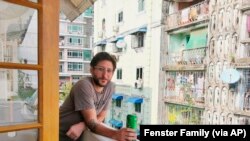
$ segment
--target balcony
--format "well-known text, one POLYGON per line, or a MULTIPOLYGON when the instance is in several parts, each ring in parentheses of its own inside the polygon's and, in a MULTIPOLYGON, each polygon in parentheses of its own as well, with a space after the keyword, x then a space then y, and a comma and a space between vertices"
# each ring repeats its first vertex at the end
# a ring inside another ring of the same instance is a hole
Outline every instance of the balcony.
POLYGON ((207 21, 209 18, 209 5, 207 1, 204 1, 199 3, 184 9, 172 14, 168 15, 166 19, 166 27, 167 31, 169 31, 177 28, 186 26, 194 24, 196 24, 207 21))
POLYGON ((205 106, 204 101, 205 103, 205 101, 204 97, 188 98, 188 95, 186 95, 185 98, 183 98, 176 96, 166 96, 164 97, 164 101, 168 103, 172 103, 181 105, 195 107, 200 108, 204 108, 205 106))
POLYGON ((205 72, 203 71, 189 71, 181 72, 175 71, 177 72, 167 72, 166 84, 164 101, 170 103, 174 103, 196 107, 203 107, 205 102, 204 94, 205 82, 205 72))
POLYGON ((250 112, 243 111, 239 110, 237 111, 236 109, 234 112, 235 115, 248 116, 250 116, 250 112))
POLYGON ((185 49, 178 53, 169 53, 168 57, 167 58, 167 66, 166 66, 162 69, 167 70, 204 70, 205 68, 204 61, 206 53, 206 51, 207 47, 203 47, 201 48, 185 49))
POLYGON ((250 39, 245 40, 240 42, 242 43, 237 52, 237 55, 234 57, 236 58, 234 64, 235 62, 235 66, 238 68, 249 68, 250 56, 250 39))

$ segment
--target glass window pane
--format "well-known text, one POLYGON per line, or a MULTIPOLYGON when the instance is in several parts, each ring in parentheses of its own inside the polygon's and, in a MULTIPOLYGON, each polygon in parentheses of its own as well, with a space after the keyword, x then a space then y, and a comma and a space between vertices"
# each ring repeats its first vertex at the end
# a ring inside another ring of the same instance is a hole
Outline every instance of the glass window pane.
POLYGON ((3 141, 38 141, 38 131, 37 129, 33 129, 31 130, 27 130, 17 131, 2 133, 0 133, 0 139, 3 141))
POLYGON ((84 58, 85 61, 90 61, 92 57, 92 53, 91 50, 83 50, 84 58))
POLYGON ((86 11, 85 9, 84 15, 86 16, 90 16, 89 17, 93 16, 93 7, 89 7, 86 11))
POLYGON ((29 8, 22 6, 16 5, 3 1, 0 0, 0 62, 26 63, 29 64, 37 64, 37 58, 38 36, 38 32, 37 27, 38 23, 37 16, 37 10, 29 8))
POLYGON ((31 122, 37 121, 37 109, 38 101, 37 97, 38 97, 37 91, 38 85, 38 75, 37 71, 31 70, 0 69, 0 87, 1 85, 0 94, 0 113, 2 113, 0 117, 0 126, 3 125, 15 125, 15 124, 31 122))

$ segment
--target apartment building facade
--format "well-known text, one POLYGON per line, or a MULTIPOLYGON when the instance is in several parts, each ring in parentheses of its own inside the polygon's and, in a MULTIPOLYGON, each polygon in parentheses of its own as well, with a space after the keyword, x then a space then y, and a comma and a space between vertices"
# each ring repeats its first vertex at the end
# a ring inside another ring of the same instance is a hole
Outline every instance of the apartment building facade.
POLYGON ((116 92, 113 97, 113 101, 109 119, 109 123, 115 127, 120 127, 125 126, 126 120, 126 115, 132 113, 138 116, 138 124, 210 124, 249 124, 249 64, 247 63, 249 60, 249 2, 240 0, 233 0, 229 3, 225 1, 208 0, 184 1, 167 0, 163 1, 139 1, 135 2, 125 1, 117 1, 117 5, 112 1, 102 0, 95 3, 95 45, 94 52, 107 51, 115 55, 118 60, 118 66, 113 79, 116 83, 116 92), (140 13, 141 3, 144 3, 144 9, 140 13), (127 16, 127 12, 135 14, 127 16), (141 111, 137 108, 141 105, 141 111))
POLYGON ((138 119, 138 124, 154 124, 158 123, 158 114, 159 108, 157 103, 160 102, 158 95, 159 91, 159 80, 161 71, 160 64, 162 59, 160 59, 161 49, 163 45, 163 38, 162 34, 164 29, 162 17, 164 17, 162 13, 164 0, 140 0, 136 1, 132 0, 100 0, 95 2, 94 7, 95 10, 94 15, 94 41, 95 43, 94 52, 106 51, 116 56, 117 60, 117 68, 112 79, 116 84, 116 91, 112 98, 112 106, 107 119, 106 122, 116 128, 126 127, 126 116, 129 114, 136 114, 138 119))
POLYGON ((168 50, 167 65, 163 67, 166 72, 165 82, 166 86, 163 94, 164 100, 163 108, 165 108, 163 113, 167 115, 163 122, 169 124, 249 124, 249 97, 248 93, 249 85, 249 65, 246 60, 249 60, 249 1, 236 0, 228 1, 206 0, 200 1, 181 2, 169 1, 169 14, 166 19, 166 30, 168 33, 168 50))
POLYGON ((249 110, 249 90, 250 76, 249 63, 247 63, 249 59, 249 18, 250 2, 242 0, 233 0, 229 3, 226 1, 220 1, 210 0, 211 13, 209 32, 209 55, 207 63, 207 73, 208 79, 206 88, 207 90, 205 115, 205 123, 210 124, 249 124, 250 117, 249 110))
POLYGON ((165 86, 162 90, 161 94, 164 100, 163 109, 162 113, 166 115, 162 122, 168 124, 202 124, 202 118, 205 108, 205 90, 206 62, 207 40, 209 20, 209 1, 199 0, 194 1, 182 2, 168 1, 168 14, 166 18, 166 23, 167 41, 166 65, 162 67, 165 72, 164 82, 165 86))
POLYGON ((59 57, 59 74, 60 86, 62 86, 67 82, 75 83, 76 82, 80 79, 85 76, 89 76, 90 74, 89 70, 90 70, 89 65, 92 58, 93 34, 93 8, 91 7, 88 9, 82 14, 73 21, 72 22, 68 20, 64 14, 60 14, 60 21, 59 44, 59 50, 60 48, 59 57))

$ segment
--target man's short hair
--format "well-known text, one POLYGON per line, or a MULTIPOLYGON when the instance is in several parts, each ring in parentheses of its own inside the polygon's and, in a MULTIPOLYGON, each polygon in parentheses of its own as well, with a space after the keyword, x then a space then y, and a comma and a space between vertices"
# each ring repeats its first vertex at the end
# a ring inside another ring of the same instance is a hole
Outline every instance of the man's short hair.
POLYGON ((92 59, 90 63, 91 67, 95 67, 100 61, 106 60, 111 62, 113 66, 113 70, 117 69, 116 68, 116 57, 113 55, 108 54, 110 53, 104 52, 98 52, 92 59))

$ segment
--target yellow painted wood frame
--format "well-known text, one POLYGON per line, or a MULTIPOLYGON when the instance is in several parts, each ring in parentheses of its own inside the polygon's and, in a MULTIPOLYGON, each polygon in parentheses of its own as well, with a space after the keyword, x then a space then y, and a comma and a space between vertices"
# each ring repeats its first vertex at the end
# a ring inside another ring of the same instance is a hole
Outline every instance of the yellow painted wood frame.
POLYGON ((59 49, 58 45, 59 37, 59 0, 40 0, 36 3, 31 2, 28 0, 6 0, 4 1, 36 9, 38 10, 38 64, 36 65, 27 64, 9 63, 0 62, 0 68, 17 69, 38 70, 38 88, 39 92, 38 97, 39 104, 38 107, 38 122, 31 123, 6 126, 0 126, 0 133, 12 131, 17 131, 29 129, 38 129, 39 133, 39 141, 58 141, 59 119, 59 86, 58 88, 59 80, 59 49))

